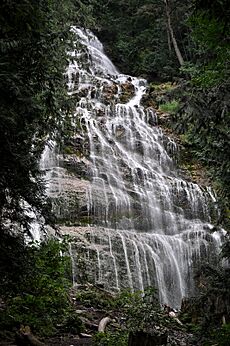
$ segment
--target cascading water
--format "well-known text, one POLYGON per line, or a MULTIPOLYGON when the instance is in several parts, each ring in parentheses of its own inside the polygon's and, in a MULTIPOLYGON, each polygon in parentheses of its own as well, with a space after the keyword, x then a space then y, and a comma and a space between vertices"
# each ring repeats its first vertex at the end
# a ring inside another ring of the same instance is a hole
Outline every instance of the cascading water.
POLYGON ((104 54, 102 45, 92 33, 77 28, 73 29, 82 47, 72 52, 68 72, 68 83, 69 93, 76 98, 76 112, 71 121, 76 130, 72 137, 71 145, 75 148, 75 152, 63 156, 63 166, 71 169, 68 178, 62 178, 62 191, 66 191, 65 202, 60 202, 60 191, 56 195, 56 200, 65 207, 59 208, 57 213, 65 215, 61 219, 63 233, 72 234, 71 252, 74 269, 74 280, 81 280, 85 274, 85 279, 103 283, 109 290, 119 290, 126 287, 143 290, 146 286, 154 286, 158 288, 160 301, 179 308, 182 297, 191 295, 194 291, 193 278, 193 265, 202 258, 213 257, 218 251, 220 243, 220 234, 211 234, 209 205, 211 198, 207 190, 191 182, 184 180, 179 174, 174 161, 177 154, 177 146, 174 141, 166 136, 157 124, 157 116, 152 108, 145 109, 140 104, 147 86, 146 80, 120 74, 109 59, 104 54), (85 216, 78 219, 79 214, 85 216))

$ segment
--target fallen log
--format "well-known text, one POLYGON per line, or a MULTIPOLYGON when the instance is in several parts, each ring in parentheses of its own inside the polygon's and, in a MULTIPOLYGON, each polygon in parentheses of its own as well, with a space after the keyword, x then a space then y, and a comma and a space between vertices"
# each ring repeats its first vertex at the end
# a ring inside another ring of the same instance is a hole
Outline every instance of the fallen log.
POLYGON ((109 323, 113 320, 109 317, 105 317, 99 322, 98 331, 101 332, 105 332, 105 329, 108 324, 109 323))

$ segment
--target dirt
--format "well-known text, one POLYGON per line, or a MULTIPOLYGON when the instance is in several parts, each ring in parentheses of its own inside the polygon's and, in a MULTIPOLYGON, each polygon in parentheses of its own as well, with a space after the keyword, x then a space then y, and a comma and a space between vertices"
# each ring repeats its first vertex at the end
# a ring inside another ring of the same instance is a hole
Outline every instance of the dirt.
POLYGON ((79 336, 73 335, 64 335, 62 336, 49 338, 49 339, 44 340, 45 345, 48 346, 72 346, 89 345, 93 345, 92 340, 92 338, 79 338, 79 336))
MULTIPOLYGON (((62 335, 64 336, 59 336, 46 339, 38 339, 44 342, 44 346, 72 346, 89 345, 93 345, 92 340, 92 338, 79 338, 78 336, 72 335, 62 335)), ((4 341, 0 340, 0 346, 18 346, 18 344, 11 342, 4 341)), ((30 346, 29 344, 25 344, 25 346, 30 346)))

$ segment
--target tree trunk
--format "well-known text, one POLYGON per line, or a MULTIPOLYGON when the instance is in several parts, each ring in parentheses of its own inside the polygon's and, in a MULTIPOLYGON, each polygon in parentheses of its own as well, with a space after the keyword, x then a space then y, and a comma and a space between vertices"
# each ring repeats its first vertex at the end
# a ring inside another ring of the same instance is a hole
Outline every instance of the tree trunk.
POLYGON ((170 34, 174 49, 178 60, 181 66, 184 64, 184 60, 181 53, 176 40, 171 23, 170 10, 169 12, 168 0, 163 0, 165 4, 166 11, 167 23, 168 27, 168 31, 170 34))

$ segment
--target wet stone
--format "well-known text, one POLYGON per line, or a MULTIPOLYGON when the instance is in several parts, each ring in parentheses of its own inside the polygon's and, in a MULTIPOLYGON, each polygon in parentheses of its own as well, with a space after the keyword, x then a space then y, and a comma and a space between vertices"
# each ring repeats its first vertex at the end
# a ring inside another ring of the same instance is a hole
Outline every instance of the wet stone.
POLYGON ((179 308, 182 297, 194 294, 193 269, 195 264, 218 252, 221 242, 221 233, 213 234, 204 226, 211 223, 211 217, 213 200, 210 192, 191 182, 184 179, 177 167, 178 147, 174 140, 164 133, 158 124, 167 120, 164 114, 155 112, 155 103, 161 102, 156 96, 152 102, 146 93, 146 80, 120 74, 104 52, 101 44, 93 34, 84 32, 77 28, 76 32, 85 50, 85 56, 81 55, 81 61, 70 65, 68 73, 70 90, 74 94, 79 88, 80 92, 76 99, 76 111, 71 120, 81 131, 74 135, 66 144, 66 151, 58 162, 56 153, 47 151, 44 156, 43 167, 48 177, 48 187, 47 192, 53 200, 53 208, 61 225, 61 231, 72 236, 72 256, 74 279, 78 282, 88 281, 93 283, 102 282, 107 290, 119 290, 126 287, 143 290, 147 286, 157 286, 160 302, 179 308))

